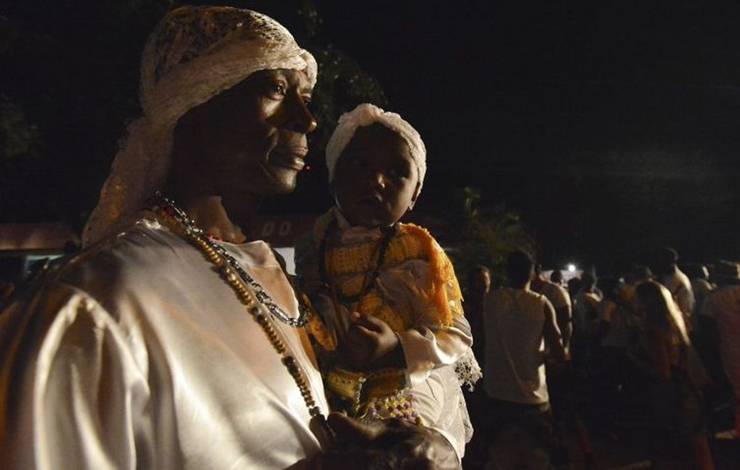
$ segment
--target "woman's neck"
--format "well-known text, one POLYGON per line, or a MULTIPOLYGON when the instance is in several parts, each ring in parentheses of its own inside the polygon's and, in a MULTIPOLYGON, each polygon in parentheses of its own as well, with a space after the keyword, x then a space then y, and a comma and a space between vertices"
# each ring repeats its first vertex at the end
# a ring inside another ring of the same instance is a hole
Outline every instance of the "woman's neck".
POLYGON ((191 217, 198 227, 202 229, 210 236, 227 242, 236 243, 243 243, 247 241, 247 237, 240 226, 233 222, 223 205, 221 196, 182 196, 175 196, 177 202, 186 213, 191 217))

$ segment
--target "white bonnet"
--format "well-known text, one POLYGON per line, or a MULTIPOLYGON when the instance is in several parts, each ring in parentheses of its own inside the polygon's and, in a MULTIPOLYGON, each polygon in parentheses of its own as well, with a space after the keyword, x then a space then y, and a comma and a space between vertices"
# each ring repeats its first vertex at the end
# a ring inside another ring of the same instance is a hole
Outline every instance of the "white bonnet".
POLYGON ((98 203, 87 222, 83 235, 83 243, 89 244, 125 228, 142 208, 146 199, 165 184, 169 171, 173 132, 177 121, 191 109, 239 83, 257 71, 272 69, 306 70, 311 86, 316 83, 317 63, 310 53, 300 48, 288 30, 273 19, 254 11, 229 7, 209 6, 183 6, 172 11, 161 20, 148 39, 142 56, 140 86, 140 98, 143 116, 131 123, 112 165, 111 171, 101 191, 98 203))
POLYGON ((374 105, 367 103, 359 104, 354 110, 342 115, 339 119, 338 124, 331 137, 326 147, 326 161, 329 177, 329 182, 333 181, 335 166, 342 153, 351 140, 357 128, 365 127, 378 123, 397 133, 402 137, 409 147, 411 155, 417 167, 419 176, 419 191, 423 183, 426 171, 426 149, 419 133, 406 121, 398 114, 386 111, 374 105))

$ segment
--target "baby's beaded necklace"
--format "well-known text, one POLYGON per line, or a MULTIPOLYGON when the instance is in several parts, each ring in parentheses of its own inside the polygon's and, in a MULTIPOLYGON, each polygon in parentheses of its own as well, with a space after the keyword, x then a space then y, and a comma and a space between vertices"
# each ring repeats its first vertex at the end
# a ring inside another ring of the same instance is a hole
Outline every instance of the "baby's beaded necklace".
MULTIPOLYGON (((390 226, 380 228, 382 236, 378 243, 376 262, 373 271, 367 273, 364 280, 362 289, 357 295, 351 296, 342 296, 342 300, 349 302, 356 302, 363 298, 375 284, 385 260, 386 252, 394 236, 398 233, 399 229, 398 223, 395 223, 390 226)), ((326 265, 327 261, 327 245, 330 235, 337 230, 337 221, 335 217, 329 225, 324 233, 319 245, 318 255, 319 261, 318 265, 321 282, 338 296, 339 294, 334 287, 333 283, 328 274, 326 265)))

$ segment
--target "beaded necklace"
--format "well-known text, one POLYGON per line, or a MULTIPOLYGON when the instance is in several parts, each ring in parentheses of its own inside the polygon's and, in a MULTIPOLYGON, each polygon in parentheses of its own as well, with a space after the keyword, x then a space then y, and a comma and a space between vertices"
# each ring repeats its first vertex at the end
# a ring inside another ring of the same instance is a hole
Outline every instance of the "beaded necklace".
MULTIPOLYGON (((159 209, 182 225, 186 238, 203 251, 211 262, 220 267, 222 271, 227 269, 233 278, 238 276, 244 283, 251 288, 257 301, 265 306, 273 317, 292 327, 302 327, 307 324, 310 316, 310 311, 301 295, 297 296, 299 301, 299 316, 295 318, 290 317, 281 307, 276 304, 267 292, 240 264, 233 256, 221 246, 213 241, 188 215, 171 200, 157 191, 151 204, 154 209, 159 209), (209 252, 215 252, 212 257, 209 252)), ((225 277, 230 284, 232 281, 225 277)))
MULTIPOLYGON (((398 232, 398 224, 394 222, 391 226, 379 228, 383 236, 378 245, 376 262, 373 271, 366 274, 361 292, 353 296, 341 296, 343 301, 353 303, 358 301, 366 295, 375 283, 385 260, 386 252, 391 241, 398 232)), ((337 297, 339 295, 328 276, 326 264, 327 245, 329 237, 337 228, 337 222, 335 218, 329 225, 319 245, 318 256, 319 260, 318 265, 320 278, 323 284, 330 287, 337 297)))
POLYGON ((298 319, 291 319, 281 308, 274 303, 263 287, 246 272, 234 258, 219 245, 211 240, 202 229, 198 227, 190 217, 172 201, 157 193, 151 202, 150 207, 154 213, 168 218, 178 223, 187 241, 201 251, 208 261, 217 267, 222 278, 234 291, 242 304, 262 328, 276 352, 281 356, 281 361, 297 385, 311 417, 318 423, 319 429, 313 431, 322 434, 320 439, 331 438, 332 433, 313 397, 306 375, 295 358, 289 352, 286 344, 271 321, 271 317, 276 318, 291 326, 298 327, 307 324, 311 311, 303 305, 298 319), (272 315, 266 315, 260 308, 261 303, 272 315))

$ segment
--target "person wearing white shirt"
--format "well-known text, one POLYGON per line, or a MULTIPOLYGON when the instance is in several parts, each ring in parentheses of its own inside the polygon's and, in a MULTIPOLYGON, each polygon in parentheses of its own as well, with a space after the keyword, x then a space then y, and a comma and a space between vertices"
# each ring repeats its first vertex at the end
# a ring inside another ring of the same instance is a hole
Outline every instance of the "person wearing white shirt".
POLYGON ((486 343, 484 381, 486 393, 491 400, 489 407, 491 423, 497 427, 497 433, 493 436, 496 458, 503 462, 516 458, 515 454, 520 451, 532 457, 532 449, 522 449, 498 444, 509 442, 513 429, 526 429, 528 437, 534 439, 535 445, 547 446, 551 417, 545 367, 545 347, 556 360, 567 360, 567 355, 558 326, 553 306, 544 296, 530 290, 530 283, 534 274, 534 264, 529 255, 519 250, 509 255, 507 262, 507 273, 510 286, 497 289, 492 292, 486 302, 484 321, 486 343))
POLYGON ((661 247, 654 255, 653 264, 652 269, 656 276, 657 280, 667 288, 683 314, 685 322, 691 331, 693 325, 692 316, 694 312, 695 302, 694 294, 691 283, 687 275, 680 270, 677 264, 679 258, 676 250, 668 247, 661 247))

